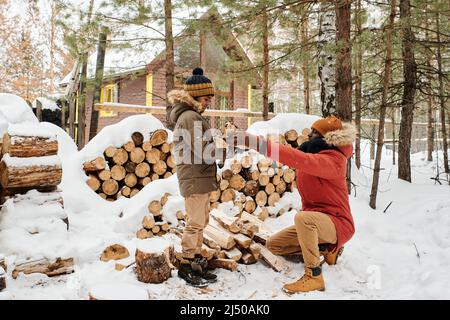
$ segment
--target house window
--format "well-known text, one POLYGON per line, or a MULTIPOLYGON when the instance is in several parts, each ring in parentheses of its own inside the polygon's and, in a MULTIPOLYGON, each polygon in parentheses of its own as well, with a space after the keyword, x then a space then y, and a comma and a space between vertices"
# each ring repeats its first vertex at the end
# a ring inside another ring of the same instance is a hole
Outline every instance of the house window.
MULTIPOLYGON (((101 88, 101 92, 100 103, 111 102, 118 102, 118 85, 116 84, 108 84, 110 85, 106 85, 101 88)), ((117 116, 117 112, 111 111, 107 111, 101 110, 99 114, 100 117, 110 117, 117 116)))

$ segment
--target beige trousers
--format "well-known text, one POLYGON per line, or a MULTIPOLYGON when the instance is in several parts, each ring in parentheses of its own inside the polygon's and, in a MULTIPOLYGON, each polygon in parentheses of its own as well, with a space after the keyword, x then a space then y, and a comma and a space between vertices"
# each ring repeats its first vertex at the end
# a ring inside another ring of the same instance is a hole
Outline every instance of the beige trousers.
POLYGON ((203 241, 203 231, 209 221, 210 204, 209 199, 209 193, 202 194, 194 194, 185 198, 185 205, 187 217, 187 222, 184 230, 181 244, 182 246, 182 254, 184 258, 194 258, 195 254, 200 254, 203 241))
POLYGON ((312 268, 320 266, 320 255, 318 245, 320 243, 328 243, 335 244, 337 241, 336 229, 334 224, 329 216, 321 212, 301 211, 295 215, 295 222, 293 226, 288 227, 273 235, 266 241, 266 247, 275 254, 284 255, 296 253, 302 253, 305 263, 305 267, 312 268))

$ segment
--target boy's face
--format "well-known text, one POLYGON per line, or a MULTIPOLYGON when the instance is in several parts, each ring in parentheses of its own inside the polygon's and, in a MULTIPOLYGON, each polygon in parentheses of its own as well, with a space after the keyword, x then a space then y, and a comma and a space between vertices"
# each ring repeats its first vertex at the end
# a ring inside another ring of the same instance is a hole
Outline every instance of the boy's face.
POLYGON ((197 100, 202 106, 203 111, 204 110, 210 106, 211 104, 212 97, 210 96, 200 96, 202 97, 198 97, 197 100))

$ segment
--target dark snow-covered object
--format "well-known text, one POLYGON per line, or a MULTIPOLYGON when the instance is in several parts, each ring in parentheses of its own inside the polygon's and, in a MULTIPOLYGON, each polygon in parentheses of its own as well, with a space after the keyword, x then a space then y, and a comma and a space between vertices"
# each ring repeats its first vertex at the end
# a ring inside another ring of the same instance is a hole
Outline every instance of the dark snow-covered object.
MULTIPOLYGON (((49 122, 54 124, 58 126, 61 126, 61 107, 58 103, 58 101, 54 101, 50 99, 40 97, 33 101, 32 106, 33 112, 36 116, 37 99, 41 102, 42 106, 42 121, 45 122, 49 122)), ((66 118, 68 118, 68 114, 66 114, 66 118)))

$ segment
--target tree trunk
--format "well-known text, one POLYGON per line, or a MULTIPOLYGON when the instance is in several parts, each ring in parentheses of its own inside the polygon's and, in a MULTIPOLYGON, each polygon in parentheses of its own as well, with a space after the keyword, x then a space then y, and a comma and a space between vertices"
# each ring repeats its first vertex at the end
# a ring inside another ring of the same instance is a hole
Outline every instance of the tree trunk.
POLYGON ((263 116, 264 122, 268 120, 269 93, 269 45, 268 40, 269 34, 268 15, 265 10, 262 15, 263 35, 263 86, 262 90, 263 98, 263 116))
POLYGON ((448 144, 447 139, 446 122, 446 118, 445 97, 443 76, 442 61, 441 45, 440 32, 440 21, 439 12, 437 12, 436 15, 437 52, 438 73, 439 87, 439 93, 440 109, 441 131, 442 139, 444 167, 445 173, 449 173, 448 144))
MULTIPOLYGON (((166 94, 174 89, 174 47, 172 27, 172 0, 164 0, 165 22, 165 34, 166 56, 165 70, 166 86, 166 94)), ((172 108, 167 101, 166 103, 166 119, 167 127, 171 130, 173 130, 175 124, 170 120, 170 113, 172 108)))
POLYGON ((411 28, 411 9, 410 0, 400 0, 400 18, 402 21, 402 51, 403 63, 404 85, 401 105, 402 105, 399 139, 403 143, 399 144, 398 177, 403 180, 411 182, 410 152, 411 144, 411 136, 414 113, 414 104, 417 76, 417 67, 414 55, 414 44, 415 38, 411 28))
POLYGON ((302 69, 303 85, 303 91, 304 111, 306 114, 310 114, 310 95, 309 72, 309 51, 307 50, 308 38, 308 27, 309 29, 308 20, 308 16, 306 11, 302 17, 300 33, 300 39, 305 57, 303 59, 301 69, 302 69))
POLYGON ((355 63, 355 122, 356 130, 355 153, 355 163, 358 169, 360 168, 361 164, 361 138, 360 140, 361 132, 361 117, 362 95, 362 59, 363 51, 361 41, 362 28, 361 9, 361 0, 357 0, 356 9, 356 25, 357 49, 355 63))
POLYGON ((335 47, 336 33, 336 17, 334 7, 334 5, 326 2, 320 2, 319 30, 318 41, 319 60, 318 75, 320 80, 321 100, 321 107, 322 115, 325 117, 336 113, 336 102, 335 71, 336 53, 335 47))
POLYGON ((386 46, 386 51, 384 73, 382 100, 380 110, 378 133, 376 157, 375 159, 371 193, 370 196, 370 207, 375 210, 376 206, 376 202, 379 182, 380 166, 384 141, 384 131, 386 112, 388 101, 388 92, 391 79, 392 67, 392 36, 394 25, 396 10, 396 0, 391 0, 391 9, 389 19, 389 23, 386 29, 386 36, 385 40, 386 46))
POLYGON ((39 122, 42 122, 42 104, 40 100, 36 99, 36 116, 39 122))
POLYGON ((96 69, 95 78, 94 90, 91 111, 91 115, 89 135, 89 141, 96 135, 98 128, 99 112, 95 108, 95 104, 100 102, 101 89, 103 78, 104 64, 106 49, 107 31, 108 33, 107 27, 103 27, 99 35, 97 51, 96 69))
MULTIPOLYGON (((158 284, 167 280, 171 275, 171 270, 174 268, 173 263, 175 262, 174 247, 169 243, 163 248, 162 244, 158 243, 159 239, 155 241, 155 247, 160 247, 158 251, 157 251, 149 246, 149 252, 147 252, 141 248, 137 248, 135 256, 136 264, 136 272, 138 280, 142 282, 158 284)), ((151 241, 154 239, 146 240, 147 241, 151 241)))
POLYGON ((433 98, 431 92, 428 97, 427 110, 427 161, 432 161, 433 159, 434 141, 433 114, 433 98))
MULTIPOLYGON (((78 117, 77 136, 77 144, 79 151, 83 148, 85 144, 86 114, 86 94, 87 74, 88 54, 87 50, 81 54, 81 71, 79 87, 78 113, 78 117)), ((87 25, 89 26, 91 22, 91 17, 94 5, 94 0, 90 0, 89 5, 87 21, 87 25)))
POLYGON ((350 25, 351 15, 351 1, 346 0, 336 2, 336 43, 337 47, 336 74, 339 75, 336 79, 336 105, 337 113, 341 119, 348 122, 352 120, 352 84, 351 61, 350 25))

